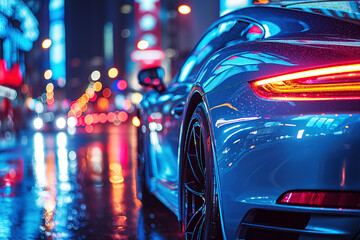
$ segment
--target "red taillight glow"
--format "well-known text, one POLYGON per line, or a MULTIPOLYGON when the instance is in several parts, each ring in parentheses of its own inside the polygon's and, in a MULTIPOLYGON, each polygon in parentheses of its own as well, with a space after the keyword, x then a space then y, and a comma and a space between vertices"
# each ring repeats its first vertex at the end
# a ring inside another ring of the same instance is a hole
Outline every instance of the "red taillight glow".
POLYGON ((328 100, 351 100, 360 99, 360 64, 347 64, 349 65, 334 66, 315 69, 282 75, 270 78, 250 82, 250 84, 255 93, 261 98, 272 100, 299 101, 328 100))
POLYGON ((263 32, 261 28, 255 25, 253 26, 252 26, 248 32, 248 33, 253 34, 263 34, 263 32))
POLYGON ((292 191, 284 194, 277 200, 278 205, 279 204, 293 205, 302 206, 316 207, 333 208, 358 209, 360 209, 360 192, 352 192, 330 191, 292 191))

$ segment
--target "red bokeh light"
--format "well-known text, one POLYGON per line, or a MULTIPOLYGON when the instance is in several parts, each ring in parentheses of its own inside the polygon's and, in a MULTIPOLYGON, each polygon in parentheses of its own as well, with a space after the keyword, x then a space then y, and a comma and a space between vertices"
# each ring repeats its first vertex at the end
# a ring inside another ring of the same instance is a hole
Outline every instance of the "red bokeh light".
POLYGON ((144 82, 147 84, 149 84, 151 81, 152 80, 148 77, 144 79, 144 82))
POLYGON ((92 125, 89 125, 85 126, 85 132, 88 133, 92 133, 94 131, 94 127, 92 125))
POLYGON ((105 88, 102 93, 103 93, 103 97, 105 98, 109 98, 111 95, 111 90, 109 88, 105 88))
POLYGON ((105 113, 101 113, 99 116, 101 124, 102 123, 106 123, 108 119, 106 114, 105 113))
POLYGON ((97 95, 95 92, 92 98, 89 98, 90 101, 93 102, 97 99, 97 95))
POLYGON ((107 116, 108 117, 108 121, 111 123, 115 121, 116 120, 116 116, 115 113, 111 112, 109 112, 107 116))
POLYGON ((126 112, 122 111, 120 111, 118 115, 118 118, 120 122, 125 122, 128 118, 128 114, 126 112))

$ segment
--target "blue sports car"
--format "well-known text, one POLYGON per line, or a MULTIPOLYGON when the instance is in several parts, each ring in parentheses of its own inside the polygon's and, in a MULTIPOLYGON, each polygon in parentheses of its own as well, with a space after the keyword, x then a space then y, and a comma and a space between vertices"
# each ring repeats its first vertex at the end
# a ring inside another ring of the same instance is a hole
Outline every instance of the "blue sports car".
POLYGON ((187 239, 302 239, 360 239, 360 19, 358 1, 295 2, 287 5, 255 6, 236 11, 222 17, 209 28, 187 58, 171 83, 165 86, 163 82, 164 70, 158 67, 141 70, 138 76, 140 84, 152 89, 146 93, 137 111, 142 124, 138 129, 138 166, 139 184, 143 198, 148 193, 152 193, 177 215, 187 239))

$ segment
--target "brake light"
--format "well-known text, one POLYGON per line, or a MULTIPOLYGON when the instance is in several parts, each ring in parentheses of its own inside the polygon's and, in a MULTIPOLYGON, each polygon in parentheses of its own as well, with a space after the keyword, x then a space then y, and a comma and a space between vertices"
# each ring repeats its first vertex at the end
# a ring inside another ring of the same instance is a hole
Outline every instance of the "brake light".
POLYGON ((250 84, 255 93, 261 98, 272 100, 299 101, 326 100, 351 100, 360 99, 360 64, 347 64, 349 65, 334 66, 315 69, 282 75, 265 79, 250 82, 250 84))
POLYGON ((358 209, 360 209, 360 192, 353 192, 319 191, 292 191, 284 194, 277 200, 278 205, 279 204, 293 205, 302 206, 316 207, 335 208, 358 209))

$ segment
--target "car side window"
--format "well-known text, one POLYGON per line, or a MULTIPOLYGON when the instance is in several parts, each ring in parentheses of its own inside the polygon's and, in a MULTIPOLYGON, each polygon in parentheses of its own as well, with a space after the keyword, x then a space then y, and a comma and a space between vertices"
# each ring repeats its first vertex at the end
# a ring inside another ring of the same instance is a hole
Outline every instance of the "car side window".
POLYGON ((261 29, 257 26, 251 23, 237 20, 231 20, 219 24, 208 32, 199 42, 186 60, 181 69, 175 81, 180 82, 187 80, 195 79, 196 75, 200 68, 207 59, 214 53, 220 49, 224 47, 236 44, 240 42, 257 39, 263 36, 261 29), (256 34, 251 34, 254 32, 256 34))

